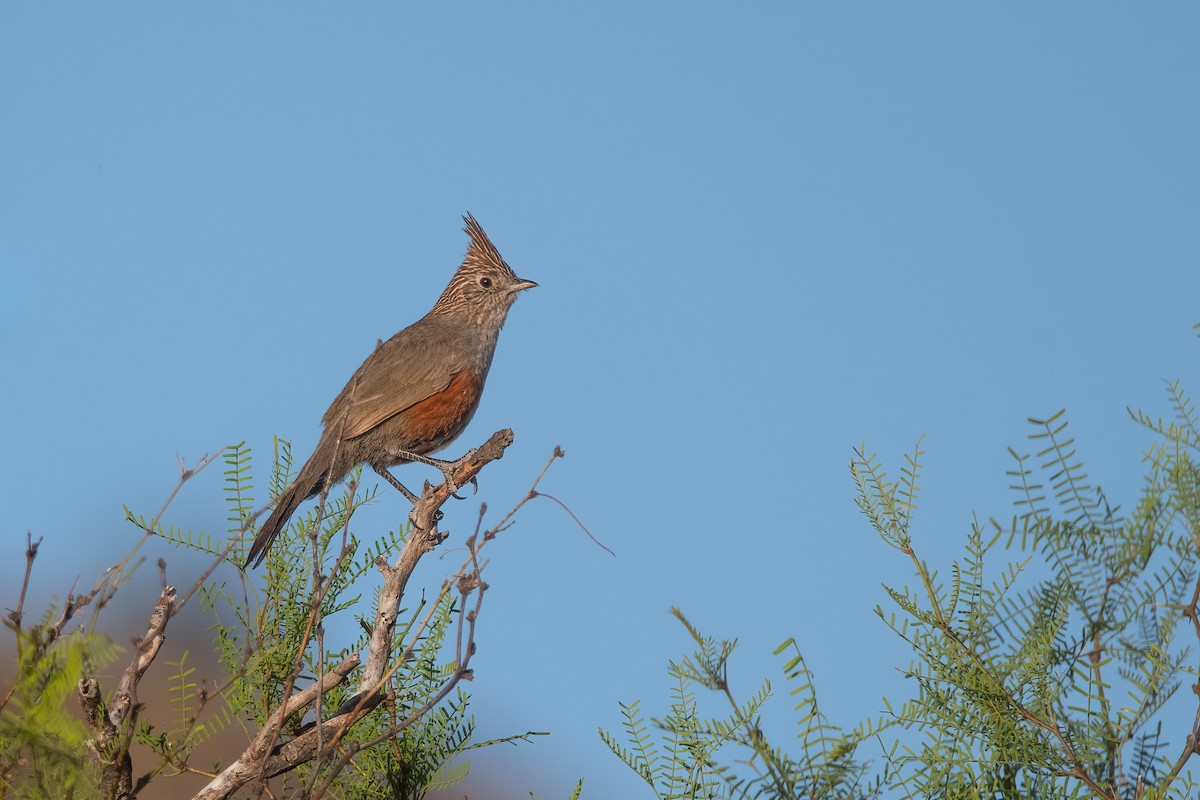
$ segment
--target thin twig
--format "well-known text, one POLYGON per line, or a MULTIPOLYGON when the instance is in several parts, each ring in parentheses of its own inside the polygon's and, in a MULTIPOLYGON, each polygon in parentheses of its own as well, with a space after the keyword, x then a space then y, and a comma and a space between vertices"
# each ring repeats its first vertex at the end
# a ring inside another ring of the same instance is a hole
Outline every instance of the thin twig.
POLYGON ((587 527, 567 505, 555 496, 542 492, 536 492, 534 496, 538 496, 547 498, 561 507, 571 518, 582 531, 598 546, 613 556, 616 556, 615 552, 605 545, 595 536, 590 531, 587 527))
MULTIPOLYGON (((29 586, 33 564, 37 556, 39 548, 43 538, 39 537, 37 541, 33 542, 31 531, 26 532, 27 541, 25 570, 22 584, 16 608, 10 612, 8 616, 18 630, 20 629, 23 617, 23 610, 29 586)), ((21 643, 18 637, 18 656, 21 652, 21 643)))

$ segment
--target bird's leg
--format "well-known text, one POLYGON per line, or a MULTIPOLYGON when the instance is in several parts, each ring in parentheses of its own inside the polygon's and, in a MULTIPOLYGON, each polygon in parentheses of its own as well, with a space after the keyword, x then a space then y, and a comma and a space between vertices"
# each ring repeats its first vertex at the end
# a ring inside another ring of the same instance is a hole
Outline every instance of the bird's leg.
POLYGON ((418 502, 419 498, 394 477, 387 468, 372 465, 373 469, 399 491, 415 506, 418 502))
MULTIPOLYGON (((409 517, 414 527, 418 527, 413 519, 414 514, 420 498, 409 490, 391 474, 387 468, 372 465, 373 469, 406 497, 414 507, 409 517)), ((434 519, 435 525, 444 518, 443 512, 439 509, 434 512, 434 519)), ((430 485, 426 482, 426 488, 430 485)))
MULTIPOLYGON (((471 450, 455 461, 437 459, 407 451, 397 451, 396 455, 407 460, 432 466, 440 470, 454 497, 458 499, 464 499, 455 493, 460 488, 453 478, 453 471, 475 452, 471 450)), ((470 480, 477 494, 478 488, 477 479, 473 476, 470 480)))
MULTIPOLYGON (((383 467, 377 467, 373 465, 372 467, 376 472, 404 495, 415 508, 420 498, 408 489, 391 474, 389 470, 383 467)), ((443 513, 439 510, 435 512, 435 522, 443 520, 443 513)))

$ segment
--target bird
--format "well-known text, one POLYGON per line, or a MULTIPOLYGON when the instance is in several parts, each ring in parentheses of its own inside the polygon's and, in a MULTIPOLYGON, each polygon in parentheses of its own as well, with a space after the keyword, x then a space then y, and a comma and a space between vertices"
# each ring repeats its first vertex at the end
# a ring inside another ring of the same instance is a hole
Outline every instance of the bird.
POLYGON ((478 407, 495 352, 498 335, 518 294, 539 284, 517 277, 470 212, 462 216, 469 243, 465 256, 431 310, 425 316, 376 346, 329 406, 322 419, 323 431, 313 452, 289 487, 281 493, 247 554, 247 564, 261 565, 273 541, 302 502, 341 481, 357 465, 366 463, 414 503, 419 499, 392 475, 388 468, 415 461, 441 468, 448 482, 454 463, 428 457, 452 443, 468 425, 478 407))

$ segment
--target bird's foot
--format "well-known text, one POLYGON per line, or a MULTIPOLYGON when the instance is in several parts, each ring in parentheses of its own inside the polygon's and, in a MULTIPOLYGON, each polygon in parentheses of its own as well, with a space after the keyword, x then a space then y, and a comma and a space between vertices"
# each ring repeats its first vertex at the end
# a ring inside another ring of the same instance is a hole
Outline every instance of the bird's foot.
MULTIPOLYGON (((443 474, 451 489, 451 495, 457 499, 462 500, 467 499, 457 493, 461 487, 453 480, 452 474, 459 467, 475 455, 476 450, 472 449, 454 462, 448 462, 447 469, 443 469, 443 474)), ((469 480, 469 484, 473 486, 473 495, 478 493, 478 484, 476 476, 472 476, 469 480)))
MULTIPOLYGON (((469 482, 473 489, 473 495, 478 494, 478 484, 476 476, 472 476, 469 482)), ((455 499, 464 500, 467 498, 452 491, 452 495, 455 499)))
MULTIPOLYGON (((467 499, 457 493, 460 487, 454 478, 454 473, 477 453, 476 449, 471 449, 458 459, 452 461, 437 459, 407 451, 397 451, 393 454, 408 461, 420 463, 435 467, 441 471, 446 485, 452 497, 460 500, 467 499)), ((418 498, 394 478, 388 470, 374 467, 376 471, 400 491, 415 505, 418 498)), ((473 488, 473 494, 478 494, 478 483, 476 477, 472 476, 469 482, 473 488)))
MULTIPOLYGON (((425 530, 418 523, 416 519, 416 509, 414 504, 414 508, 410 512, 408 518, 412 527, 417 530, 425 530)), ((434 512, 433 519, 434 527, 444 519, 444 513, 439 509, 434 512)))
MULTIPOLYGON (((472 449, 458 459, 451 461, 433 458, 406 451, 398 451, 397 455, 411 461, 433 466, 441 471, 452 496, 458 499, 466 499, 456 493, 461 488, 454 479, 454 474, 459 468, 476 454, 476 450, 472 449)), ((475 494, 478 490, 477 478, 473 477, 469 480, 474 489, 475 494)))

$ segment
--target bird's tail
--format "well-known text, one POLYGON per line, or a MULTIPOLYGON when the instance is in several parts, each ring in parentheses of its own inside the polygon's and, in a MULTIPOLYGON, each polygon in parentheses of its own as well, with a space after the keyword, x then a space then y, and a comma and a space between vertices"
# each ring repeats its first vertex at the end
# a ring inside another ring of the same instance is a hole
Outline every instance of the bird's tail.
POLYGON ((304 466, 297 478, 277 499, 275 507, 259 532, 247 556, 247 565, 257 567, 264 559, 270 546, 303 501, 321 490, 325 479, 325 471, 317 466, 320 447, 304 466))

